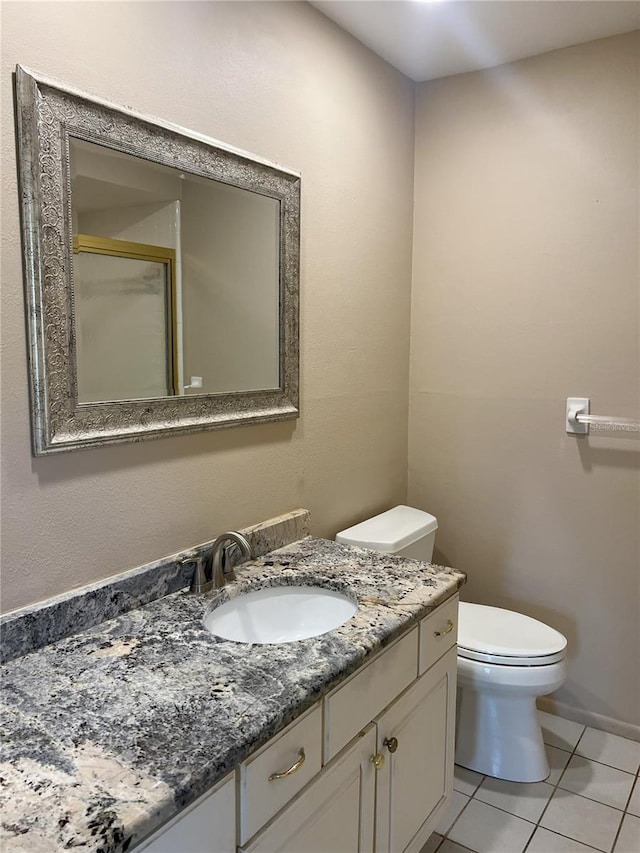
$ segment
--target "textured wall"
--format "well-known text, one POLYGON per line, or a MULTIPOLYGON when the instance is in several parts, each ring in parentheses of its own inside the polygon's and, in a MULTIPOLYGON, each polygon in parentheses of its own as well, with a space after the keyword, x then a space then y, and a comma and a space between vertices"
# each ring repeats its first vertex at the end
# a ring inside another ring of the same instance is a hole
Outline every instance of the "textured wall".
POLYGON ((640 434, 593 434, 586 440, 564 434, 565 397, 591 396, 593 412, 633 416, 640 412, 639 305, 639 33, 634 33, 549 53, 487 72, 462 75, 418 86, 416 98, 416 175, 409 453, 409 501, 439 516, 436 557, 470 573, 465 599, 520 609, 559 628, 570 640, 569 681, 556 697, 566 705, 640 725, 640 602, 639 503, 640 434))
POLYGON ((312 510, 312 532, 329 536, 358 518, 404 499, 406 494, 407 402, 413 172, 413 85, 314 9, 300 3, 7 3, 2 4, 2 541, 3 609, 7 610, 110 575, 208 539, 224 529, 245 526, 301 505, 312 510), (30 449, 23 298, 15 164, 11 72, 17 62, 90 92, 209 135, 302 172, 301 301, 301 419, 296 422, 244 427, 33 460, 30 449))

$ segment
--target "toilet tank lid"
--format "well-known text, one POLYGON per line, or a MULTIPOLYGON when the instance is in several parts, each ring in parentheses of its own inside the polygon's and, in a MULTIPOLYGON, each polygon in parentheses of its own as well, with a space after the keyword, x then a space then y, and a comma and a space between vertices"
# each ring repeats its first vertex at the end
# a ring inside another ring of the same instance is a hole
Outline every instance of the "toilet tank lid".
POLYGON ((336 536, 337 542, 376 550, 387 553, 394 553, 412 544, 421 538, 437 530, 437 519, 428 513, 405 505, 399 505, 389 510, 340 532, 336 536))

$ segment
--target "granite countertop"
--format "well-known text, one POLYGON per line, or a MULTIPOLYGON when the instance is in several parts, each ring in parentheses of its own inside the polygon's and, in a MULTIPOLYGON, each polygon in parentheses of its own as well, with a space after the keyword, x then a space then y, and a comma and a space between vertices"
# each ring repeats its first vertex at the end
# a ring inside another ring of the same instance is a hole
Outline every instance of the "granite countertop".
POLYGON ((0 846, 5 853, 50 853, 77 849, 92 853, 128 850, 205 791, 375 653, 456 592, 466 579, 461 572, 308 537, 265 555, 238 572, 238 582, 204 597, 174 592, 82 632, 10 661, 1 668, 0 735, 3 741, 0 768, 0 846), (202 618, 212 603, 251 588, 310 582, 349 592, 358 599, 358 612, 340 628, 319 637, 279 645, 248 645, 216 638, 203 627, 202 618))

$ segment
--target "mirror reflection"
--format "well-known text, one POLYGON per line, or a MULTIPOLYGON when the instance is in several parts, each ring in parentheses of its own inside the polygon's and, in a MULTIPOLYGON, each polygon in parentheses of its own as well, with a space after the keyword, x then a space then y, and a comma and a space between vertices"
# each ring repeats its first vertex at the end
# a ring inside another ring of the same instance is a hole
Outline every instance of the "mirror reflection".
POLYGON ((98 402, 273 389, 280 387, 280 199, 184 172, 71 136, 69 144, 73 250, 73 296, 78 404, 98 402))

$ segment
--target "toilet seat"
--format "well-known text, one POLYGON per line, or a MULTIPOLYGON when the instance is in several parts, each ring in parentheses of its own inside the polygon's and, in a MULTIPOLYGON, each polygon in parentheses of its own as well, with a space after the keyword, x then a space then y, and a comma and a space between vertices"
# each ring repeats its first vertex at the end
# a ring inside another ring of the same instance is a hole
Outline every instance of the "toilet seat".
POLYGON ((545 666, 565 659, 567 639, 558 631, 524 614, 489 606, 460 602, 459 609, 458 656, 468 659, 505 666, 545 666))
POLYGON ((546 666, 563 660, 565 656, 565 650, 552 655, 532 657, 506 656, 493 655, 462 648, 458 646, 458 656, 465 659, 488 663, 493 665, 516 666, 546 666))

